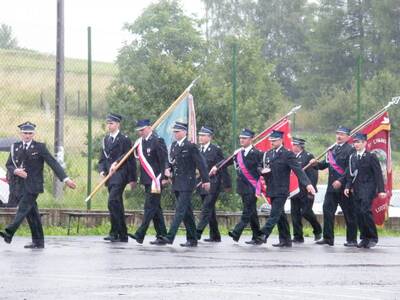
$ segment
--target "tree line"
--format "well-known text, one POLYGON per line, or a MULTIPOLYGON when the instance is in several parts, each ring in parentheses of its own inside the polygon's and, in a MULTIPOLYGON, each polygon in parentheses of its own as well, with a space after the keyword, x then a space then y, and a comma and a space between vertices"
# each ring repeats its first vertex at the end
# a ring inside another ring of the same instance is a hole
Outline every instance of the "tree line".
MULTIPOLYGON (((232 50, 237 47, 237 92, 238 128, 247 127, 259 131, 295 104, 302 104, 303 108, 296 119, 296 130, 303 132, 331 132, 339 124, 355 127, 357 123, 356 69, 361 65, 361 119, 366 118, 397 94, 399 89, 400 33, 400 4, 398 0, 321 0, 317 2, 304 0, 203 0, 206 15, 202 18, 185 14, 179 1, 173 0, 160 0, 146 8, 138 19, 124 26, 132 35, 134 40, 121 48, 117 61, 119 72, 109 90, 108 102, 111 110, 119 110, 130 117, 125 125, 133 128, 135 119, 149 117, 155 120, 198 74, 202 78, 193 90, 195 98, 199 124, 206 124, 217 129, 217 139, 229 150, 231 145, 232 95, 232 50)), ((400 114, 398 108, 391 111, 393 128, 397 125, 400 114)), ((400 132, 393 130, 394 146, 398 144, 400 132)))

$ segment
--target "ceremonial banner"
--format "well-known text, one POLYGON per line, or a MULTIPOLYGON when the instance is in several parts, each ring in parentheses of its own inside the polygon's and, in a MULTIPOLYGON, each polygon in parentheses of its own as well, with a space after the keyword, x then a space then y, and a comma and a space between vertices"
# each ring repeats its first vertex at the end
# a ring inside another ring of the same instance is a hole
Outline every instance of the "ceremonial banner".
POLYGON ((383 199, 376 197, 373 202, 372 209, 373 214, 376 225, 383 226, 385 221, 388 216, 388 210, 392 193, 392 163, 391 156, 390 133, 391 127, 388 112, 385 113, 370 121, 361 131, 362 133, 367 134, 367 150, 376 154, 380 163, 383 175, 386 194, 387 192, 387 197, 383 199))
POLYGON ((193 97, 189 92, 186 97, 185 97, 178 103, 175 106, 163 119, 155 128, 158 135, 164 139, 168 149, 169 149, 174 139, 172 127, 176 121, 188 123, 188 140, 192 141, 193 143, 197 143, 196 136, 196 118, 193 97))
MULTIPOLYGON (((267 151, 271 149, 271 143, 266 136, 269 136, 273 130, 278 130, 284 132, 283 143, 284 147, 292 151, 292 138, 291 133, 290 120, 286 117, 279 122, 275 125, 267 129, 257 136, 258 141, 254 142, 254 146, 261 151, 267 151)), ((292 197, 299 192, 299 185, 298 180, 296 175, 291 170, 290 180, 290 184, 289 188, 290 196, 288 197, 292 197)), ((267 188, 264 183, 263 190, 264 195, 267 188)))

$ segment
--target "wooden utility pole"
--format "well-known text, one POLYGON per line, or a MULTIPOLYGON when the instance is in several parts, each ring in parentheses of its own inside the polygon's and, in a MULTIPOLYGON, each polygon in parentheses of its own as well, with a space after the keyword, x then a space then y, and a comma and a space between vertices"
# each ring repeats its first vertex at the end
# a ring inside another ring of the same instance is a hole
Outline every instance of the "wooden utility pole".
MULTIPOLYGON (((55 104, 55 131, 54 146, 55 156, 58 162, 65 168, 64 157, 64 112, 65 108, 64 89, 64 0, 57 0, 57 35, 56 58, 56 65, 55 104)), ((54 176, 53 189, 53 194, 56 199, 61 199, 63 192, 63 184, 54 176)))

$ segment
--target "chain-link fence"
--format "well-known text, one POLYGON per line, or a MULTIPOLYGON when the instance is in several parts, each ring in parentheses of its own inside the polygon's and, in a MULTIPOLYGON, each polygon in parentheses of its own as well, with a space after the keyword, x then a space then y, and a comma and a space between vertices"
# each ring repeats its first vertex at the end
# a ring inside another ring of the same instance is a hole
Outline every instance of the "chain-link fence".
MULTIPOLYGON (((0 50, 0 112, 2 117, 0 123, 0 138, 18 138, 18 132, 17 125, 28 120, 37 124, 36 140, 46 143, 52 153, 54 149, 55 103, 55 56, 24 50, 0 50)), ((88 103, 87 60, 65 59, 65 102, 64 141, 66 169, 69 176, 75 179, 78 185, 77 191, 67 190, 61 199, 55 199, 52 194, 53 174, 48 167, 45 172, 45 193, 39 198, 40 206, 44 208, 60 207, 67 208, 86 208, 85 199, 87 183, 87 165, 88 103)), ((117 66, 112 63, 94 62, 92 67, 93 73, 93 134, 94 148, 92 174, 94 187, 100 180, 97 170, 97 162, 100 149, 100 139, 105 133, 104 118, 107 112, 107 97, 108 89, 118 72, 117 66)), ((317 127, 313 128, 304 128, 296 126, 294 133, 308 140, 308 150, 317 154, 331 144, 335 134, 323 132, 317 127)), ((142 208, 144 200, 142 186, 136 190, 126 192, 126 208, 131 209, 142 208)), ((218 204, 218 209, 231 210, 237 210, 241 207, 237 195, 221 193, 221 200, 218 204)), ((400 156, 399 152, 393 152, 393 166, 394 190, 400 189, 399 175, 400 171, 399 164, 400 156)), ((106 209, 107 189, 102 189, 94 198, 92 202, 92 209, 106 209)), ((167 187, 163 197, 163 207, 172 209, 174 202, 173 195, 167 187)), ((0 154, 0 166, 3 170, 9 153, 3 150, 0 154)), ((399 193, 395 192, 391 202, 400 203, 399 193)), ((326 184, 326 173, 321 173, 319 184, 326 184)), ((194 202, 195 208, 200 208, 201 202, 196 194, 194 202)), ((134 139, 135 132, 126 132, 134 139)))
MULTIPOLYGON (((46 55, 33 51, 0 49, 0 112, 2 116, 0 123, 0 138, 5 145, 0 154, 0 166, 5 172, 5 165, 10 152, 7 144, 19 139, 19 130, 16 126, 26 121, 30 121, 37 125, 35 140, 45 142, 50 152, 54 153, 55 125, 55 86, 56 58, 52 55, 46 55)), ((45 167, 45 193, 39 197, 39 203, 42 208, 60 207, 65 208, 86 208, 85 198, 87 185, 88 143, 87 139, 88 131, 88 65, 86 60, 65 58, 65 83, 64 87, 65 103, 64 130, 64 146, 66 169, 69 176, 75 180, 78 186, 76 190, 66 190, 62 198, 56 200, 53 194, 53 173, 49 167, 45 167)), ((104 119, 107 112, 107 90, 118 71, 115 64, 94 61, 92 65, 93 98, 92 121, 93 150, 92 161, 92 186, 96 185, 100 180, 97 170, 97 164, 101 147, 100 139, 106 134, 104 119)), ((138 209, 143 207, 144 199, 143 187, 139 186, 135 191, 130 191, 127 187, 125 204, 127 209, 138 209)), ((92 199, 91 208, 96 209, 107 209, 107 193, 105 187, 92 199)), ((172 209, 175 199, 167 187, 163 197, 164 207, 172 209)), ((195 208, 200 208, 199 197, 195 197, 195 208)), ((132 139, 136 138, 135 132, 126 132, 132 139)))

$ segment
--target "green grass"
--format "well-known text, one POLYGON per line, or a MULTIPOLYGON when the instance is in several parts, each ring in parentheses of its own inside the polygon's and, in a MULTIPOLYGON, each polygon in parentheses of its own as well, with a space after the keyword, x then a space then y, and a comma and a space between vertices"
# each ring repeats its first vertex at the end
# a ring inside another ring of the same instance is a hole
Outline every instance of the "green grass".
MULTIPOLYGON (((8 50, 0 49, 0 96, 1 102, 0 111, 3 116, 5 112, 12 112, 17 111, 21 113, 29 113, 33 110, 40 108, 42 109, 42 117, 49 117, 43 114, 47 110, 40 106, 42 101, 51 111, 54 110, 55 88, 55 69, 56 65, 54 56, 31 51, 19 50, 8 50)), ((85 106, 87 99, 87 60, 73 59, 66 58, 65 63, 64 81, 65 85, 66 113, 78 115, 78 92, 79 94, 79 109, 81 116, 86 109, 85 106)), ((114 63, 93 62, 92 71, 93 76, 92 80, 93 98, 93 112, 95 116, 100 116, 105 113, 107 106, 106 101, 107 89, 117 73, 117 69, 114 63)), ((16 117, 15 123, 20 120, 18 114, 9 114, 16 117)), ((12 124, 15 122, 4 124, 12 124)))
MULTIPOLYGON (((89 236, 108 235, 110 227, 110 222, 105 222, 105 223, 95 227, 89 227, 81 226, 78 234, 76 231, 76 223, 72 224, 71 229, 70 236, 89 236)), ((44 231, 46 236, 67 236, 67 228, 59 226, 45 226, 44 231)), ((383 228, 378 228, 378 235, 381 237, 400 237, 400 232, 395 230, 391 230, 383 228)), ((28 225, 22 225, 17 232, 17 236, 31 236, 31 234, 28 225)), ((335 227, 335 235, 342 237, 346 235, 345 227, 335 227)), ((313 237, 312 228, 307 226, 305 226, 303 230, 304 232, 304 237, 313 237)), ((222 235, 227 236, 230 228, 220 227, 220 231, 222 235)), ((156 233, 153 227, 151 225, 147 231, 147 235, 154 236, 156 233)), ((245 229, 243 235, 251 235, 251 229, 245 229)), ((128 232, 134 232, 137 228, 133 226, 128 227, 128 232)), ((178 235, 185 235, 185 230, 179 228, 178 235)), ((207 237, 209 233, 208 228, 204 231, 203 236, 207 237)), ((277 228, 275 227, 272 233, 274 235, 278 234, 277 228)), ((2 227, 0 224, 0 228, 2 227)))
MULTIPOLYGON (((24 71, 29 70, 48 70, 55 71, 55 62, 56 58, 54 55, 46 54, 30 50, 0 49, 0 69, 11 70, 15 70, 19 69, 24 71)), ((65 73, 87 74, 87 60, 80 59, 65 58, 65 73)), ((92 71, 93 75, 100 75, 113 76, 118 72, 114 64, 107 62, 98 62, 94 61, 92 71)))

